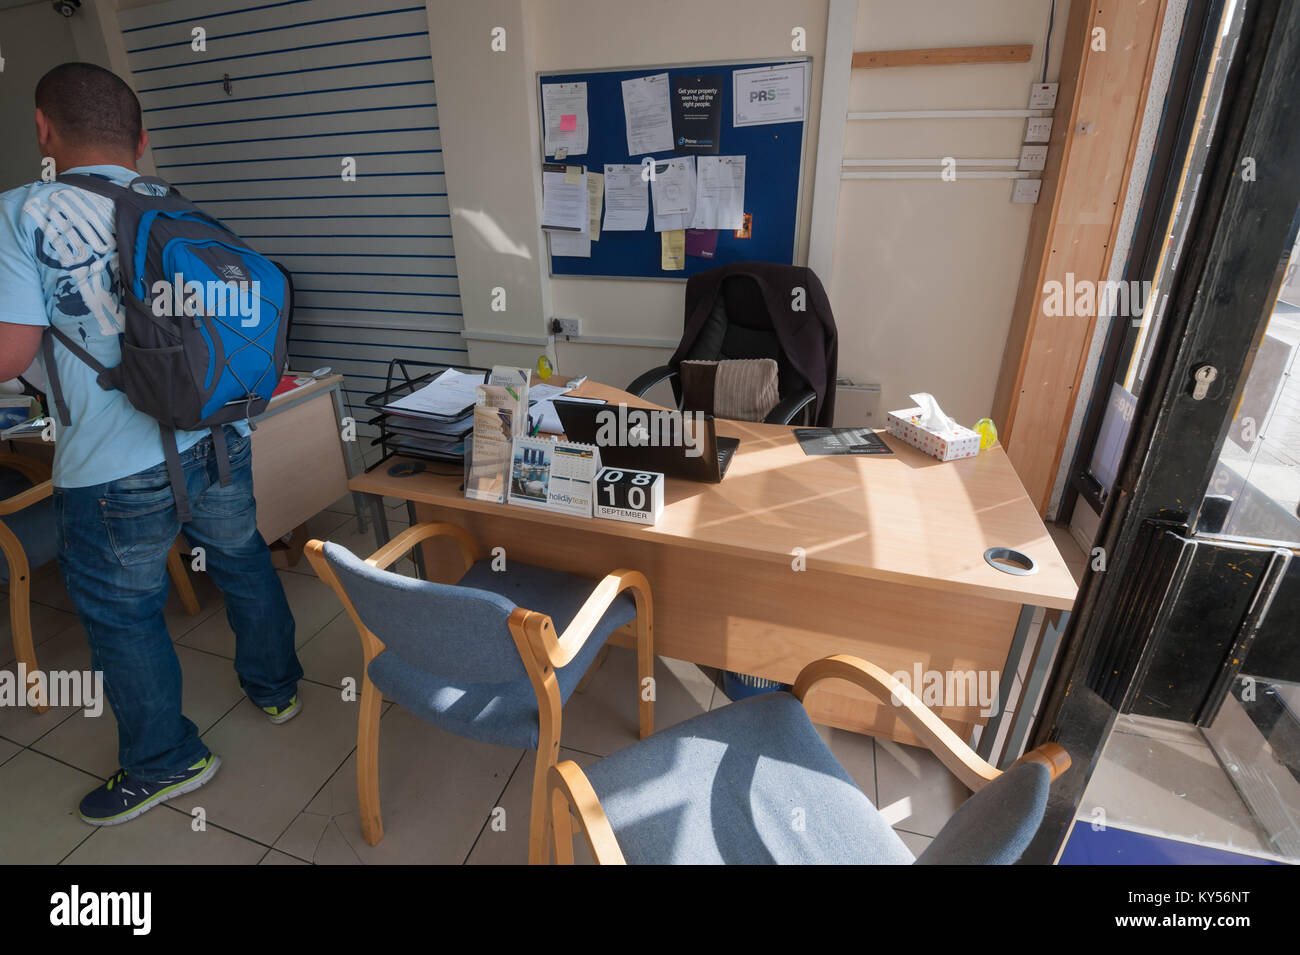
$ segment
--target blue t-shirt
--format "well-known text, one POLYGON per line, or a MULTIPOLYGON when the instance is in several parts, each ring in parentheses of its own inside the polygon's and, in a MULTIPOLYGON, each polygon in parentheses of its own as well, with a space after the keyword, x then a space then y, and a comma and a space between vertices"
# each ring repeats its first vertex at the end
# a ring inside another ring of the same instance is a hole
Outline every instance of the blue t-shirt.
MULTIPOLYGON (((81 345, 106 368, 121 364, 120 334, 124 328, 112 200, 58 182, 37 182, 0 194, 0 322, 44 326, 52 324, 81 345)), ((72 424, 59 421, 52 475, 54 486, 70 488, 103 484, 152 467, 165 460, 158 421, 135 409, 122 391, 100 388, 94 370, 56 340, 53 344, 55 361, 72 424)), ((126 185, 140 174, 116 165, 96 165, 66 171, 98 175, 126 185)), ((206 435, 208 431, 176 431, 177 450, 184 451, 206 435)), ((37 365, 44 377, 43 357, 38 355, 37 365)), ((247 436, 246 421, 235 426, 247 436)))

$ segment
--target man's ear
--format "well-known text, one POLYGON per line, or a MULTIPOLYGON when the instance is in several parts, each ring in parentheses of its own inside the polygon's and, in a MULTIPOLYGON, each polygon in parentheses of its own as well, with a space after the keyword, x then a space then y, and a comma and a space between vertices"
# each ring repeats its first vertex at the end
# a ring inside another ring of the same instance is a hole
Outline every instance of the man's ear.
POLYGON ((50 156, 52 149, 53 127, 48 118, 38 106, 35 110, 35 122, 38 145, 43 156, 50 156))
POLYGON ((149 140, 147 130, 142 128, 136 150, 136 160, 138 161, 144 154, 148 145, 149 140))

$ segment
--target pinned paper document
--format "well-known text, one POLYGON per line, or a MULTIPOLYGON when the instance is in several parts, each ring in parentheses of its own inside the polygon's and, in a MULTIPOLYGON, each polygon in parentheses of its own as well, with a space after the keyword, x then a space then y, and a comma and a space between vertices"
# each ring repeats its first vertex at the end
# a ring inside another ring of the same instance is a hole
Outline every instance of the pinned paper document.
POLYGON ((576 232, 587 231, 588 219, 588 196, 587 187, 581 168, 548 163, 543 168, 543 205, 541 225, 543 229, 576 232), (571 176, 569 169, 578 169, 577 177, 571 176))
POLYGON ((641 166, 630 164, 605 164, 604 168, 605 188, 605 211, 602 228, 607 231, 641 231, 645 229, 649 213, 648 183, 641 177, 641 166))
POLYGON ((681 270, 685 269, 685 231, 681 230, 661 231, 661 269, 666 271, 681 270))
POLYGON ((545 154, 559 158, 569 155, 584 155, 588 149, 587 83, 583 82, 544 84, 542 88, 542 96, 545 154))
POLYGON ((654 204, 654 230, 660 232, 681 230, 692 227, 695 215, 696 185, 695 156, 687 156, 654 163, 654 176, 651 183, 651 192, 654 204))
POLYGON ((697 180, 694 218, 691 226, 697 229, 718 229, 737 230, 743 225, 746 164, 746 156, 737 156, 701 156, 697 158, 697 180))
POLYGON ((632 156, 668 151, 673 148, 673 138, 669 75, 667 72, 625 80, 621 84, 625 117, 628 154, 632 156))
POLYGON ((591 241, 596 241, 600 239, 602 206, 604 194, 604 178, 603 174, 588 171, 587 178, 589 209, 589 229, 591 241))

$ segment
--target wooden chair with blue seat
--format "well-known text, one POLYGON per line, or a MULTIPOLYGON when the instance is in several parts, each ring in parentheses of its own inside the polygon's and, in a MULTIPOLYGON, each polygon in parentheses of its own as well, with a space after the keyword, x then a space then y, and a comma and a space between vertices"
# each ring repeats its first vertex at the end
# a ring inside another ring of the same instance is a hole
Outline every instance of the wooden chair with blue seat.
POLYGON ((1042 744, 1003 773, 983 760, 907 688, 880 667, 851 656, 838 655, 812 662, 801 671, 791 691, 760 694, 692 718, 582 769, 568 760, 551 769, 549 803, 557 862, 573 864, 573 819, 597 864, 765 864, 1011 864, 1018 860, 1042 822, 1050 783, 1070 766, 1068 754, 1056 743, 1042 744), (843 680, 867 690, 883 702, 896 701, 902 720, 973 794, 917 859, 840 765, 813 726, 801 701, 813 687, 825 680, 843 680))
MULTIPOLYGON (((54 516, 50 465, 37 457, 0 451, 0 583, 7 583, 10 624, 16 660, 29 675, 38 671, 31 625, 30 606, 32 573, 57 557, 57 537, 54 516)), ((194 616, 200 611, 199 602, 185 569, 178 543, 174 543, 167 557, 168 571, 185 613, 194 616)), ((44 699, 30 708, 39 715, 49 708, 44 699)))
MULTIPOLYGON (((31 627, 30 612, 31 572, 55 558, 57 550, 49 464, 36 458, 6 452, 0 454, 0 581, 8 585, 10 627, 16 660, 30 675, 38 670, 31 627)), ((32 708, 37 714, 48 710, 47 702, 42 700, 32 708)))
POLYGON ((616 570, 598 581, 510 560, 498 571, 466 530, 448 523, 421 523, 407 529, 364 561, 340 545, 312 539, 305 550, 318 575, 335 591, 359 631, 363 650, 363 684, 358 730, 358 790, 363 838, 375 846, 384 836, 379 800, 378 751, 380 705, 384 695, 433 725, 465 738, 537 751, 529 829, 529 862, 546 863, 550 830, 546 824, 546 782, 560 747, 562 708, 614 631, 633 624, 636 644, 639 736, 646 739, 653 731, 653 627, 651 591, 644 575, 633 570, 616 570), (414 579, 387 570, 410 549, 440 537, 451 538, 464 561, 464 574, 452 584, 414 579))

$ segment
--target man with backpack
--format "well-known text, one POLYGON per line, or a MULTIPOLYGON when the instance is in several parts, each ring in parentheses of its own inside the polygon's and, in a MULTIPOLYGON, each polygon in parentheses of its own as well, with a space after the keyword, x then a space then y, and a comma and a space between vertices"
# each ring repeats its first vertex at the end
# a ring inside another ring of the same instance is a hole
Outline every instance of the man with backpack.
POLYGON ((138 99, 119 77, 92 64, 67 63, 48 72, 37 84, 35 122, 41 153, 67 181, 41 181, 0 194, 0 381, 22 374, 40 353, 57 430, 53 477, 59 564, 118 723, 120 770, 82 800, 79 815, 92 826, 121 823, 209 781, 220 764, 182 712, 182 673, 162 612, 168 596, 167 554, 179 532, 204 553, 206 569, 221 590, 236 639, 235 667, 245 694, 277 724, 300 711, 293 617, 255 518, 248 416, 263 409, 283 367, 285 291, 270 278, 275 268, 157 179, 139 180, 135 167, 147 144, 138 99), (232 316, 211 308, 212 295, 154 295, 155 286, 172 278, 190 288, 240 289, 228 299, 255 306, 232 316), (178 315, 150 303, 188 302, 178 315))

